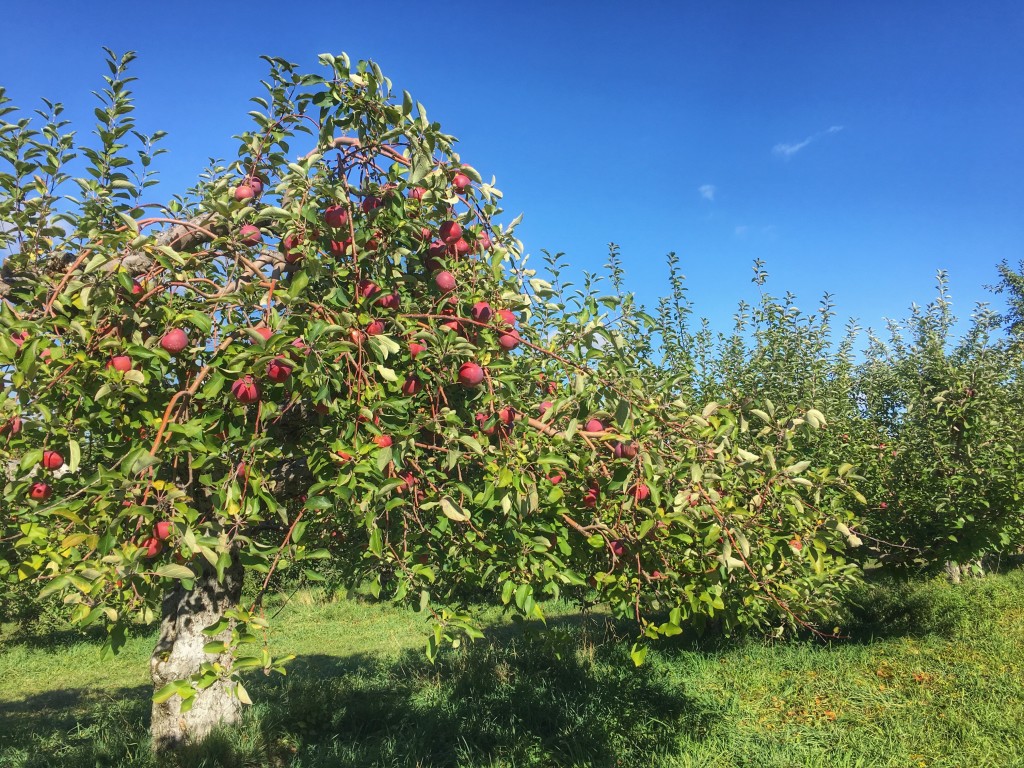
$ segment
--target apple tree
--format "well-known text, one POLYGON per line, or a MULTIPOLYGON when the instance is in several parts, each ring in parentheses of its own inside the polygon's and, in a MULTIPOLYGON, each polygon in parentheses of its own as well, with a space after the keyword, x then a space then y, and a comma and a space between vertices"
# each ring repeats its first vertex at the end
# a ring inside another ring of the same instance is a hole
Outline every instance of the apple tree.
POLYGON ((207 169, 193 187, 163 204, 152 204, 160 137, 137 129, 126 69, 133 55, 111 56, 92 143, 70 131, 59 104, 47 102, 36 118, 21 118, 0 91, 0 246, 3 250, 0 319, 0 451, 6 472, 0 508, 0 576, 62 600, 77 625, 103 624, 114 653, 131 623, 160 624, 152 661, 154 747, 173 748, 239 716, 246 670, 279 670, 285 660, 270 656, 262 597, 276 572, 314 573, 324 560, 375 597, 416 603, 431 623, 427 652, 479 635, 459 597, 471 592, 542 620, 544 600, 560 596, 604 605, 638 623, 637 664, 648 641, 712 622, 725 630, 815 625, 857 575, 845 556, 849 527, 847 476, 804 460, 801 452, 824 416, 769 404, 751 420, 725 403, 693 403, 672 375, 659 376, 649 354, 657 325, 627 298, 540 279, 526 264, 512 223, 501 223, 500 191, 454 152, 454 142, 408 93, 396 95, 376 64, 323 55, 324 75, 302 74, 286 60, 266 58, 270 70, 235 159, 207 169), (255 598, 242 599, 246 579, 255 598))

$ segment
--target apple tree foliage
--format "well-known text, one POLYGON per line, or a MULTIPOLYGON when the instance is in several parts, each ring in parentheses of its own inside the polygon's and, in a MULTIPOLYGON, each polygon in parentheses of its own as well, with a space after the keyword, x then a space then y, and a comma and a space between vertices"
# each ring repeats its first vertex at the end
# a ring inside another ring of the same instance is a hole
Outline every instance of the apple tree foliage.
POLYGON ((417 604, 431 623, 427 653, 479 634, 457 596, 487 594, 528 618, 544 619, 544 601, 559 597, 606 605, 639 627, 634 659, 641 662, 645 641, 713 622, 724 629, 809 627, 826 616, 857 573, 846 557, 851 521, 848 469, 814 465, 804 455, 826 417, 771 401, 746 409, 681 396, 680 380, 651 362, 658 324, 621 291, 621 271, 613 261, 613 292, 591 276, 581 290, 528 269, 512 223, 502 223, 500 190, 456 154, 453 140, 408 93, 397 94, 376 64, 323 55, 324 75, 309 75, 274 57, 234 160, 209 168, 191 189, 161 205, 151 202, 161 133, 143 134, 135 124, 126 57, 111 56, 93 138, 73 134, 59 104, 47 102, 36 118, 21 117, 0 91, 0 246, 6 254, 2 270, 0 452, 5 464, 0 575, 62 600, 75 624, 105 624, 113 652, 131 623, 160 621, 164 629, 154 658, 155 704, 186 712, 210 689, 247 701, 239 672, 281 667, 267 650, 262 594, 276 571, 314 573, 324 560, 375 597, 417 604), (204 619, 205 643, 187 645, 190 664, 161 671, 186 640, 171 627, 187 610, 204 619), (241 600, 241 579, 252 582, 255 599, 241 600))
POLYGON ((1020 449, 1024 434, 1024 398, 1020 336, 1021 276, 1004 263, 998 268, 1002 281, 995 290, 1007 295, 1009 311, 1003 316, 980 304, 958 338, 945 272, 938 273, 936 298, 924 307, 913 307, 908 318, 888 321, 885 332, 866 330, 864 349, 856 349, 862 330, 852 321, 836 339, 832 298, 827 293, 813 314, 800 311, 792 294, 776 299, 765 288, 768 276, 762 263, 755 262, 753 280, 761 294, 757 304, 740 303, 732 333, 713 334, 705 323, 694 328, 689 318, 691 309, 677 259, 669 257, 672 294, 659 307, 660 324, 667 336, 665 366, 677 374, 687 397, 731 400, 748 418, 764 399, 822 410, 829 422, 806 447, 806 457, 818 466, 838 466, 856 480, 857 537, 864 541, 855 554, 865 566, 936 572, 944 569, 956 579, 964 568, 976 573, 1002 556, 1020 554, 1024 531, 1020 502, 1024 495, 1024 470, 1020 449))

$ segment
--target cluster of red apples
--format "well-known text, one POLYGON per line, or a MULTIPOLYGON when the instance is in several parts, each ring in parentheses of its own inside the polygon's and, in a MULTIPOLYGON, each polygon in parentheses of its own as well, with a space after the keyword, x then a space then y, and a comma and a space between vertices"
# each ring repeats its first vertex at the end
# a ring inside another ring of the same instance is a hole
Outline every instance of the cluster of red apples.
MULTIPOLYGON (((469 337, 473 329, 493 325, 497 344, 504 351, 514 350, 521 342, 515 313, 508 309, 494 310, 487 301, 476 301, 469 314, 472 324, 456 314, 458 280, 453 272, 444 268, 443 259, 457 260, 473 253, 483 253, 491 249, 492 241, 486 230, 474 235, 453 219, 446 219, 435 230, 423 225, 416 236, 423 244, 430 243, 422 257, 423 266, 432 276, 433 285, 441 295, 439 327, 469 337)), ((280 240, 279 248, 287 265, 295 268, 304 258, 304 243, 323 239, 323 248, 335 257, 356 256, 353 212, 345 205, 333 203, 323 209, 319 228, 284 235, 280 240)), ((400 306, 400 296, 396 290, 387 291, 372 280, 365 278, 356 281, 355 297, 370 303, 376 314, 383 310, 396 311, 400 306)), ((234 382, 230 391, 241 403, 258 402, 261 393, 259 379, 252 375, 245 375, 234 382)), ((467 388, 477 388, 485 379, 484 369, 477 361, 463 362, 458 371, 457 382, 467 388)), ((263 180, 251 174, 236 187, 233 194, 236 201, 247 203, 260 197, 264 188, 263 180)), ((386 320, 378 316, 362 327, 350 330, 351 340, 359 345, 366 337, 387 333, 386 320)), ((265 377, 276 384, 287 380, 292 372, 292 363, 283 357, 268 363, 265 377)), ((160 344, 171 354, 178 354, 187 344, 187 338, 181 329, 173 329, 166 334, 160 344)), ((238 230, 238 240, 244 246, 254 246, 262 243, 262 231, 257 227, 248 223, 238 230)), ((379 195, 365 195, 357 207, 368 218, 386 202, 379 195)), ((456 194, 463 195, 470 191, 473 182, 465 173, 457 172, 450 177, 450 185, 456 194)), ((413 396, 422 390, 422 383, 416 375, 410 375, 402 387, 403 394, 413 396)), ((377 251, 385 239, 384 232, 377 231, 362 246, 363 253, 377 251)), ((418 186, 410 189, 406 198, 419 204, 424 200, 428 190, 418 186)), ((408 350, 413 359, 427 347, 420 341, 409 341, 408 350)), ((386 197, 395 193, 394 184, 387 184, 380 194, 386 197)), ((269 338, 269 329, 256 329, 269 338)), ((304 349, 301 339, 294 343, 304 349)))

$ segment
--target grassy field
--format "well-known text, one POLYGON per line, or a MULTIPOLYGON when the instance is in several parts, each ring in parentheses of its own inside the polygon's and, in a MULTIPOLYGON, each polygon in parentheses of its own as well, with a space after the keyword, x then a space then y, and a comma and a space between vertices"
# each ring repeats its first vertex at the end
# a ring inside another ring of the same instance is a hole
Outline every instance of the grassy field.
MULTIPOLYGON (((683 642, 658 646, 638 670, 628 660, 628 647, 601 616, 560 615, 550 622, 554 631, 542 636, 504 623, 495 615, 487 639, 446 655, 433 667, 422 656, 424 626, 417 615, 385 606, 299 594, 277 616, 276 647, 300 654, 287 677, 255 678, 246 684, 257 703, 248 709, 243 726, 182 757, 185 765, 273 766, 1024 766, 1024 570, 958 586, 937 582, 866 589, 850 625, 852 639, 827 646, 813 643, 727 643, 712 647, 683 642)), ((113 664, 100 664, 95 643, 69 633, 0 640, 0 767, 168 765, 149 756, 147 663, 153 636, 133 637, 113 664)))

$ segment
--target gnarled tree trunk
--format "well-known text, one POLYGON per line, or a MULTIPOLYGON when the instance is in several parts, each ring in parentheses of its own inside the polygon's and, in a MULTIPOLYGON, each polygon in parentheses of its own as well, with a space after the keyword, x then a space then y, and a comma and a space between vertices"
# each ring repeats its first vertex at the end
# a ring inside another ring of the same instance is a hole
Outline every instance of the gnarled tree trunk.
MULTIPOLYGON (((203 653, 205 643, 217 640, 230 641, 230 628, 214 636, 204 635, 203 631, 223 618, 225 611, 239 605, 243 576, 241 562, 236 554, 225 572, 223 581, 219 582, 211 568, 198 576, 192 590, 185 590, 180 585, 167 594, 163 601, 160 634, 151 662, 151 673, 155 692, 171 681, 184 679, 198 672, 203 663, 219 661, 225 665, 229 658, 203 653)), ((227 683, 220 681, 195 693, 192 709, 184 713, 180 712, 182 700, 177 694, 165 701, 153 704, 151 730, 154 752, 178 748, 187 742, 200 742, 218 724, 231 724, 239 719, 241 704, 227 683)))

